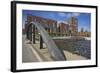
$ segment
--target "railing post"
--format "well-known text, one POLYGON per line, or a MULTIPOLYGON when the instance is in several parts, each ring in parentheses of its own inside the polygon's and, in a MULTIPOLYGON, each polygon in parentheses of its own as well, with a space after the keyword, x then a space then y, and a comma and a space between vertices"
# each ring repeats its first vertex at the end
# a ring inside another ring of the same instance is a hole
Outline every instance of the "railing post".
POLYGON ((35 25, 33 25, 33 31, 32 29, 33 35, 33 44, 35 44, 35 25))
POLYGON ((40 49, 43 49, 43 40, 40 34, 40 49))
POLYGON ((30 35, 29 33, 30 39, 31 42, 32 40, 32 24, 30 24, 29 31, 30 35))
POLYGON ((29 32, 27 28, 26 35, 27 39, 29 39, 29 32))
POLYGON ((30 24, 27 24, 29 23, 25 24, 25 26, 26 38, 29 39, 29 34, 28 25, 30 24))

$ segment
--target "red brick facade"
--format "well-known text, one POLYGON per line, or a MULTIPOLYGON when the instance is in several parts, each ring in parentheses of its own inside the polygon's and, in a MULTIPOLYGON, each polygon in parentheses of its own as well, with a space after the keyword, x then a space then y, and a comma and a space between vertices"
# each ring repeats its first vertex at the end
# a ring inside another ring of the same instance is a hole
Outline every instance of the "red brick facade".
MULTIPOLYGON (((68 23, 66 22, 67 23, 61 22, 59 23, 55 20, 45 18, 37 16, 35 16, 29 15, 31 16, 27 16, 27 24, 28 24, 33 21, 33 22, 37 22, 41 24, 49 33, 57 33, 69 35, 75 36, 78 35, 79 36, 80 35, 85 36, 85 34, 87 35, 87 33, 83 33, 80 32, 79 34, 78 29, 78 20, 74 17, 69 18, 68 23)), ((24 26, 27 28, 27 25, 24 26)))
POLYGON ((69 29, 69 25, 65 23, 59 23, 59 28, 58 26, 59 30, 58 28, 59 32, 63 33, 67 33, 67 32, 69 29))
POLYGON ((32 22, 32 21, 40 23, 44 28, 46 28, 47 31, 52 32, 56 32, 57 30, 56 31, 57 27, 57 21, 45 18, 36 16, 28 16, 27 18, 28 22, 32 22))

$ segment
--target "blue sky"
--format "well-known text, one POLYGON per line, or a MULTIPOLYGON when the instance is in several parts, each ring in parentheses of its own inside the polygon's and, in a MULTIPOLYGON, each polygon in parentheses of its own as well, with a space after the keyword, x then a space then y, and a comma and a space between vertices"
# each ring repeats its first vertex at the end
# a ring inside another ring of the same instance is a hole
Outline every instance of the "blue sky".
POLYGON ((78 20, 78 30, 79 32, 81 28, 84 28, 84 30, 90 31, 90 26, 91 28, 90 24, 91 26, 91 14, 89 13, 85 13, 71 12, 62 12, 48 11, 42 11, 28 10, 23 10, 22 13, 22 20, 23 24, 22 22, 23 26, 23 28, 26 20, 27 15, 31 14, 32 15, 39 16, 45 18, 52 19, 58 21, 66 21, 67 23, 67 21, 71 16, 75 16, 78 20))

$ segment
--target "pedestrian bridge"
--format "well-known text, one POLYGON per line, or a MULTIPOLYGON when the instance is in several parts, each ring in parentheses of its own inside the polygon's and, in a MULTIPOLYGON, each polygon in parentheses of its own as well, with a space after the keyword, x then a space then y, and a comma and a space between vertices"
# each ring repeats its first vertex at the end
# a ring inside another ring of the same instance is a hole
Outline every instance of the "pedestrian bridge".
MULTIPOLYGON (((45 29, 40 23, 37 23, 37 22, 30 22, 28 25, 29 25, 29 28, 28 29, 32 30, 32 26, 36 27, 38 30, 40 34, 40 35, 42 37, 43 41, 46 44, 47 47, 50 55, 53 58, 53 60, 55 60, 55 61, 63 61, 66 60, 66 57, 65 57, 64 52, 57 47, 55 43, 49 35, 45 29)), ((30 40, 32 41, 32 37, 36 37, 34 35, 35 32, 33 34, 31 33, 31 39, 30 40), (32 35, 33 35, 33 36, 32 35)), ((33 41, 36 39, 33 39, 33 41)), ((34 29, 34 28, 33 28, 34 29)), ((31 31, 32 32, 32 31, 31 31)))

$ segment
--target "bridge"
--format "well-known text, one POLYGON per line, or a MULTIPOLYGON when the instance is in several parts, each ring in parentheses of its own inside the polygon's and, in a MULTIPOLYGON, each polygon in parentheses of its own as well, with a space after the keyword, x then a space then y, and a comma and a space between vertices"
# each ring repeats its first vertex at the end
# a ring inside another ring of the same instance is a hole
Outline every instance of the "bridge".
POLYGON ((66 60, 66 58, 63 51, 58 48, 55 43, 49 35, 45 29, 42 25, 36 22, 30 22, 28 25, 27 31, 26 35, 27 33, 27 39, 28 39, 32 42, 33 42, 34 45, 35 41, 35 28, 37 28, 40 34, 40 49, 43 48, 43 41, 45 43, 48 49, 50 55, 53 59, 53 60, 57 61, 61 61, 62 59, 62 61, 66 60))

